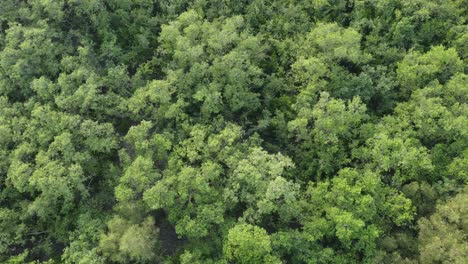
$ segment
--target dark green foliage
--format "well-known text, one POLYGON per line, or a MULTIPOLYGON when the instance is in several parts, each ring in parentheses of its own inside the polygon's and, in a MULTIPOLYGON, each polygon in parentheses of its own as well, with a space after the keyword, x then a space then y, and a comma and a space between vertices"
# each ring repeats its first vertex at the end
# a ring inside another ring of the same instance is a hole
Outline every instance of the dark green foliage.
POLYGON ((412 263, 467 263, 468 103, 467 53, 468 49, 467 4, 465 0, 315 0, 311 1, 157 0, 2 0, 0 6, 0 263, 412 263))

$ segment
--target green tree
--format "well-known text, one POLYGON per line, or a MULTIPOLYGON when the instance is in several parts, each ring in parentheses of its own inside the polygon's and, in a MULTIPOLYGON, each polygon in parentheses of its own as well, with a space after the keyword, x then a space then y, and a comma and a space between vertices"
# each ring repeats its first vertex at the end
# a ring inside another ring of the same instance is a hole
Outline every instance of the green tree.
POLYGON ((451 48, 446 49, 442 46, 434 46, 431 50, 424 54, 416 51, 411 52, 398 64, 397 77, 401 87, 401 92, 402 96, 407 97, 416 89, 425 87, 427 85, 431 82, 437 80, 439 83, 444 84, 455 74, 463 71, 463 65, 455 49, 451 48))
POLYGON ((111 219, 108 224, 109 232, 101 236, 100 244, 100 249, 105 256, 114 261, 121 263, 125 263, 129 261, 134 261, 146 263, 150 263, 156 259, 157 235, 158 231, 154 225, 154 220, 150 217, 146 218, 141 224, 132 224, 117 216, 111 219))
POLYGON ((316 243, 320 246, 312 247, 308 257, 318 258, 317 262, 338 261, 348 262, 371 261, 376 254, 377 246, 377 239, 392 226, 403 226, 407 224, 413 219, 414 211, 410 200, 383 183, 378 175, 369 171, 359 171, 352 169, 346 168, 339 171, 337 176, 332 179, 316 183, 310 183, 304 198, 304 212, 300 215, 303 228, 302 238, 312 244, 316 243), (352 258, 345 261, 347 256, 359 254, 361 259, 352 258), (336 256, 334 260, 323 254, 327 251, 336 256), (331 239, 337 242, 333 244, 326 243, 331 239))
POLYGON ((421 249, 420 254, 420 261, 426 263, 464 263, 468 257, 467 254, 467 246, 466 242, 468 229, 467 221, 468 213, 467 207, 468 197, 465 189, 460 193, 446 202, 438 205, 435 213, 428 218, 424 218, 419 221, 419 240, 421 249))
POLYGON ((303 174, 306 179, 312 176, 329 176, 344 166, 351 162, 350 155, 351 149, 357 146, 365 140, 369 129, 363 125, 367 118, 365 106, 361 102, 358 97, 346 103, 342 100, 330 98, 329 93, 323 92, 319 100, 312 109, 308 108, 304 108, 300 109, 297 117, 288 124, 291 134, 300 144, 296 153, 297 161, 303 174))
POLYGON ((242 263, 281 263, 281 261, 272 255, 272 251, 270 239, 265 230, 256 226, 245 224, 238 224, 229 230, 225 247, 223 249, 224 255, 227 260, 231 262, 242 263))

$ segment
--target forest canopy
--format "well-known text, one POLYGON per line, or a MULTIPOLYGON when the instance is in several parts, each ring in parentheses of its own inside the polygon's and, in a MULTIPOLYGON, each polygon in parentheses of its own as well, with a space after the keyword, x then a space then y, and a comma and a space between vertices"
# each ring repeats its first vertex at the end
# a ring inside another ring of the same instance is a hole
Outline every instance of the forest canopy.
POLYGON ((93 264, 116 263, 247 264, 256 263, 431 263, 464 264, 468 262, 468 2, 463 0, 23 0, 2 0, 0 6, 0 263, 64 263, 93 264))

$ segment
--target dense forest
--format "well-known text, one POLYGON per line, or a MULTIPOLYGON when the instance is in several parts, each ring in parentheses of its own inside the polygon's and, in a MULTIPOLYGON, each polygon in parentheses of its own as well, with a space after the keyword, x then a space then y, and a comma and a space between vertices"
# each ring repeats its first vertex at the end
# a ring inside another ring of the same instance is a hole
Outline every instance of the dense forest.
POLYGON ((433 263, 468 264, 468 0, 0 0, 0 263, 76 263, 83 264, 106 263, 225 263, 433 263))

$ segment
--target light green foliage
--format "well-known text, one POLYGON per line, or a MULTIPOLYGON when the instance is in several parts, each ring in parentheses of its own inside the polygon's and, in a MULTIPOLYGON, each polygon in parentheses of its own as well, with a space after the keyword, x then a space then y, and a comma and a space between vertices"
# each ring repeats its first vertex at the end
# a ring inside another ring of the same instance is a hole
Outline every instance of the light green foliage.
POLYGON ((378 127, 379 133, 367 142, 372 149, 369 154, 373 157, 374 163, 373 168, 385 173, 389 177, 400 183, 414 179, 423 181, 434 182, 445 177, 465 181, 454 175, 458 174, 449 172, 450 166, 456 167, 455 163, 449 166, 449 163, 454 162, 461 165, 464 150, 466 146, 466 126, 462 124, 467 119, 465 110, 467 105, 462 94, 465 87, 459 84, 464 78, 464 74, 457 74, 448 81, 446 85, 434 84, 414 92, 409 102, 401 103, 396 107, 394 116, 384 118, 382 124, 378 127))
POLYGON ((360 42, 361 36, 358 32, 351 28, 346 29, 341 27, 335 23, 319 23, 314 28, 307 36, 306 40, 309 45, 305 51, 308 54, 312 54, 317 51, 325 61, 332 61, 347 60, 354 63, 365 63, 368 58, 369 60, 369 55, 363 54, 360 48, 360 42), (308 49, 312 48, 312 50, 308 49))
POLYGON ((114 129, 111 123, 106 123, 100 124, 94 121, 86 120, 80 126, 80 131, 81 135, 85 138, 84 142, 85 146, 92 152, 105 153, 111 152, 110 151, 117 148, 117 141, 113 134, 114 134, 114 129))
POLYGON ((304 108, 299 111, 297 118, 289 123, 289 130, 301 144, 302 153, 301 154, 303 160, 299 164, 306 167, 302 168, 307 175, 303 176, 308 177, 314 175, 323 175, 328 176, 350 162, 349 155, 349 151, 361 140, 361 125, 367 118, 365 106, 361 102, 359 98, 355 98, 346 104, 343 100, 330 98, 328 93, 321 93, 320 99, 312 109, 304 108))
POLYGON ((453 26, 464 20, 462 13, 463 5, 463 1, 444 1, 438 0, 432 1, 413 0, 409 1, 401 2, 401 5, 396 16, 397 21, 392 27, 394 42, 400 42, 396 45, 401 45, 407 48, 411 45, 419 46, 420 45, 429 46, 432 44, 440 44, 446 38, 453 26))
POLYGON ((244 159, 236 161, 235 165, 230 165, 233 170, 224 192, 224 198, 231 208, 240 203, 248 206, 241 217, 249 222, 255 222, 259 221, 264 217, 273 214, 278 214, 280 219, 284 222, 287 222, 298 215, 297 200, 299 192, 299 186, 283 178, 284 170, 293 165, 291 160, 281 155, 271 155, 259 148, 252 148, 244 159))
POLYGON ((9 246, 13 245, 20 242, 22 238, 22 234, 24 231, 25 226, 19 222, 19 212, 14 212, 16 211, 6 208, 0 208, 0 225, 2 232, 0 238, 0 254, 7 254, 9 246))
POLYGON ((335 23, 317 23, 306 37, 302 39, 297 48, 297 58, 291 67, 292 78, 291 82, 300 89, 300 93, 297 97, 297 104, 314 104, 317 93, 325 91, 338 98, 349 99, 358 96, 366 103, 385 104, 393 95, 392 89, 395 85, 394 77, 384 65, 371 65, 372 55, 364 51, 362 44, 362 35, 353 28, 345 28, 335 23))
MULTIPOLYGON (((139 125, 133 126, 130 128, 127 134, 124 139, 128 145, 125 146, 125 152, 122 152, 122 159, 129 155, 132 156, 141 156, 146 158, 150 158, 154 156, 158 161, 162 161, 167 159, 167 151, 171 149, 172 145, 171 141, 173 137, 170 133, 150 133, 154 126, 152 122, 146 121, 142 121, 139 125)), ((126 162, 123 159, 122 162, 126 162)))
POLYGON ((168 1, 146 0, 2 0, 0 6, 0 263, 338 263, 466 263, 466 185, 468 181, 468 105, 466 0, 300 0, 290 1, 186 0, 168 1))
POLYGON ((459 58, 457 52, 452 48, 447 49, 442 46, 434 46, 431 50, 424 54, 417 52, 410 52, 398 65, 397 74, 398 80, 401 86, 402 96, 408 96, 413 91, 419 88, 422 88, 433 81, 437 81, 442 84, 448 81, 451 76, 459 72, 463 72, 463 66, 462 62, 459 58))
MULTIPOLYGON (((369 171, 362 172, 346 168, 338 173, 333 179, 310 185, 306 193, 304 208, 310 214, 302 214, 301 220, 304 226, 304 239, 311 242, 316 242, 332 238, 339 242, 336 247, 328 249, 338 253, 344 248, 348 252, 361 253, 364 260, 369 261, 374 256, 376 249, 376 240, 386 228, 388 224, 402 225, 412 220, 414 212, 409 199, 405 198, 402 194, 396 193, 382 183, 378 175, 369 171)), ((317 258, 320 252, 313 253, 317 258)))
POLYGON ((104 263, 104 258, 99 253, 95 245, 99 238, 103 230, 104 226, 102 219, 97 218, 98 214, 97 212, 81 214, 78 218, 78 229, 70 235, 70 244, 64 251, 61 257, 63 263, 77 263, 81 264, 90 263, 95 264, 104 263))
POLYGON ((103 254, 114 261, 121 263, 125 263, 131 260, 145 262, 149 262, 155 258, 156 254, 155 250, 157 242, 157 230, 154 226, 154 220, 150 218, 145 219, 141 224, 132 224, 119 217, 115 217, 108 223, 109 233, 101 236, 100 247, 103 254))
POLYGON ((174 154, 169 159, 169 166, 163 173, 163 178, 144 194, 144 199, 151 209, 168 209, 169 219, 176 223, 176 230, 178 234, 190 237, 204 237, 209 234, 209 230, 223 222, 225 209, 235 209, 239 203, 248 205, 243 215, 253 221, 265 214, 270 214, 277 211, 285 214, 281 216, 288 220, 296 212, 288 206, 293 206, 295 198, 294 192, 298 187, 282 178, 284 168, 292 165, 290 160, 280 155, 270 155, 258 147, 247 149, 248 145, 240 143, 241 133, 239 126, 229 125, 219 133, 211 135, 207 134, 212 128, 199 126, 194 128, 190 133, 191 137, 184 141, 175 149, 174 154))
POLYGON ((54 43, 53 39, 58 37, 59 33, 48 27, 46 21, 38 21, 36 26, 24 26, 18 23, 11 24, 6 32, 5 39, 5 44, 0 55, 0 67, 1 71, 0 78, 0 93, 3 95, 8 95, 16 99, 24 99, 24 96, 32 96, 29 83, 35 78, 43 75, 48 76, 53 76, 57 74, 59 70, 59 55, 65 51, 63 47, 58 43, 54 43), (18 92, 14 93, 15 89, 18 92))
POLYGON ((225 258, 229 261, 245 264, 250 263, 281 263, 278 259, 272 256, 272 251, 270 239, 265 230, 262 229, 256 226, 245 224, 239 224, 228 231, 226 244, 223 250, 225 258))
POLYGON ((20 264, 25 263, 25 262, 28 257, 28 251, 26 251, 18 255, 9 257, 5 262, 5 263, 12 264, 20 264))
POLYGON ((29 212, 35 213, 44 218, 54 216, 54 210, 68 211, 74 208, 75 199, 88 196, 84 182, 93 176, 89 170, 94 170, 91 158, 94 153, 106 154, 117 147, 112 124, 100 124, 96 122, 86 121, 80 124, 78 117, 69 115, 62 115, 45 107, 35 107, 32 113, 32 119, 27 130, 24 131, 23 136, 26 140, 12 152, 12 161, 9 171, 9 180, 18 191, 30 193, 37 197, 29 206, 29 212), (82 147, 89 148, 89 150, 81 151, 82 147))
MULTIPOLYGON (((258 97, 258 92, 263 82, 262 72, 258 65, 263 57, 263 48, 258 37, 251 36, 245 30, 244 20, 240 17, 232 17, 224 21, 220 20, 211 22, 204 20, 194 11, 189 11, 180 15, 176 21, 162 27, 160 38, 162 56, 170 58, 169 63, 162 66, 167 75, 167 80, 156 81, 137 91, 130 101, 130 108, 135 113, 148 114, 148 118, 175 118, 179 120, 185 120, 183 113, 187 109, 196 109, 202 116, 206 120, 219 113, 223 114, 233 120, 234 115, 245 115, 259 109, 260 103, 258 97), (142 100, 148 100, 152 105, 145 107, 142 100)), ((197 113, 191 112, 192 117, 197 113)))
POLYGON ((414 179, 425 179, 432 172, 433 168, 427 149, 420 145, 418 141, 410 138, 390 137, 383 133, 378 133, 367 143, 372 146, 369 155, 373 162, 370 165, 372 169, 377 171, 385 176, 390 180, 395 182, 396 184, 400 184, 406 181, 414 179))
MULTIPOLYGON (((178 234, 193 237, 203 237, 207 235, 212 225, 221 223, 223 219, 224 206, 221 200, 221 190, 215 187, 221 185, 223 170, 217 159, 210 160, 211 154, 220 151, 227 153, 235 151, 233 144, 240 135, 239 128, 234 126, 228 127, 218 135, 208 137, 209 127, 197 126, 190 133, 191 137, 182 142, 169 158, 168 168, 163 173, 162 179, 153 185, 149 190, 144 193, 144 200, 151 209, 168 209, 169 219, 176 223, 176 230, 178 234)), ((220 153, 220 158, 224 155, 220 153)))
POLYGON ((110 67, 104 74, 100 75, 98 71, 93 70, 95 62, 90 59, 96 57, 91 49, 87 46, 78 48, 78 56, 71 56, 65 57, 62 61, 62 67, 67 70, 57 78, 58 93, 55 97, 55 102, 60 109, 78 114, 91 115, 102 120, 107 116, 115 116, 123 113, 123 100, 122 95, 126 95, 129 84, 128 76, 124 67, 110 67))
POLYGON ((142 157, 138 157, 127 169, 124 175, 120 179, 121 184, 116 189, 116 198, 120 201, 126 201, 133 200, 136 195, 140 194, 144 191, 146 187, 157 179, 159 175, 153 170, 151 161, 142 157))
POLYGON ((137 116, 137 118, 146 117, 152 117, 156 120, 166 118, 175 117, 176 111, 179 111, 180 104, 171 104, 171 98, 174 90, 168 81, 155 80, 155 81, 150 82, 144 87, 142 87, 137 90, 129 101, 129 108, 131 112, 137 116))
POLYGON ((421 250, 420 261, 426 263, 465 263, 468 257, 468 250, 466 242, 467 237, 468 225, 467 218, 468 220, 468 197, 465 189, 457 195, 443 204, 439 204, 435 213, 428 218, 424 218, 419 221, 419 240, 421 244, 421 250))

